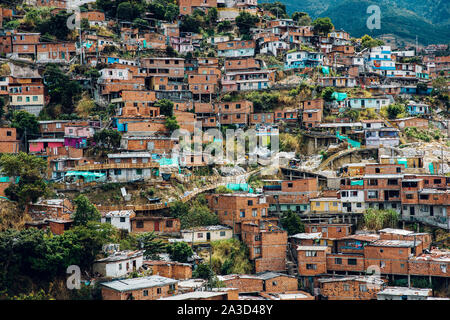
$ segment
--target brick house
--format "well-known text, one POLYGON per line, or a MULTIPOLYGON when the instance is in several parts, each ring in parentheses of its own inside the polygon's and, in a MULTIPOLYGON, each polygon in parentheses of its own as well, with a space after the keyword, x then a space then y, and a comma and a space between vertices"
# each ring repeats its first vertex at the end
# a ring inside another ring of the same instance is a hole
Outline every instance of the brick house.
POLYGON ((319 196, 317 181, 317 178, 306 178, 308 179, 290 180, 282 181, 278 184, 268 185, 263 187, 263 190, 269 204, 269 212, 284 212, 290 210, 300 213, 309 212, 310 209, 309 204, 310 199, 319 196))
POLYGON ((264 196, 254 194, 235 193, 231 194, 215 194, 205 195, 208 202, 208 206, 212 211, 216 213, 221 224, 224 224, 232 227, 234 234, 241 234, 241 225, 245 222, 251 222, 258 223, 259 221, 268 217, 268 204, 264 196))
POLYGON ((383 280, 369 277, 355 276, 346 276, 348 277, 336 278, 326 278, 318 279, 320 286, 320 295, 327 300, 376 300, 378 291, 379 293, 385 287, 385 283, 383 280))
POLYGON ((180 231, 180 220, 177 218, 157 216, 137 216, 132 218, 131 219, 131 232, 135 233, 150 232, 161 233, 178 234, 180 231))
POLYGON ((273 225, 269 222, 262 225, 263 226, 250 222, 243 222, 242 227, 242 241, 246 244, 249 249, 249 259, 254 262, 254 266, 255 272, 272 271, 286 271, 286 266, 287 236, 287 232, 278 227, 273 225))
POLYGON ((317 223, 306 223, 305 226, 305 233, 312 233, 321 232, 323 238, 332 239, 337 239, 349 236, 352 232, 352 224, 337 224, 317 223))
POLYGON ((163 297, 167 297, 177 293, 177 288, 178 280, 171 279, 156 275, 151 276, 113 281, 109 282, 105 282, 101 284, 102 298, 104 300, 156 300, 163 297))
POLYGON ((305 246, 297 246, 297 252, 298 274, 300 276, 314 276, 327 273, 326 256, 327 251, 329 250, 329 246, 305 246))
POLYGON ((18 140, 17 139, 16 128, 0 128, 0 153, 18 153, 19 151, 19 145, 20 141, 18 140))
POLYGON ((156 260, 154 261, 144 261, 144 265, 151 269, 153 275, 157 275, 178 280, 184 280, 192 278, 192 268, 191 264, 168 261, 164 261, 156 260))
POLYGON ((260 273, 248 275, 244 274, 239 274, 219 276, 219 280, 223 282, 226 287, 238 289, 239 294, 256 293, 262 292, 271 293, 282 293, 292 291, 296 291, 298 288, 298 280, 293 276, 275 272, 262 272, 260 273))

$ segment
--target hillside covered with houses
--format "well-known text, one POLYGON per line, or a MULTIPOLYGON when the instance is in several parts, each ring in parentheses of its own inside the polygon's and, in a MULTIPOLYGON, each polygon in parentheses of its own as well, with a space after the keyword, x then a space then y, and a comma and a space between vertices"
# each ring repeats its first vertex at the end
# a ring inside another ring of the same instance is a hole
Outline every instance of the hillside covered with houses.
POLYGON ((286 13, 286 6, 279 2, 258 4, 258 0, 7 0, 0 3, 0 266, 0 300, 449 300, 448 280, 450 276, 450 100, 449 96, 450 38, 428 45, 405 45, 385 36, 357 38, 335 27, 329 17, 313 19, 303 12, 286 13))

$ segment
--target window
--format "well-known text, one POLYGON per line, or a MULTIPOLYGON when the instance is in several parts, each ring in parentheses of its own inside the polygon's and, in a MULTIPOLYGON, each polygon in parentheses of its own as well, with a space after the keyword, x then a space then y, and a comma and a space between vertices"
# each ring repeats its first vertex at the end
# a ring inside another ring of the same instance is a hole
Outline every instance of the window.
POLYGON ((136 169, 136 174, 138 175, 142 175, 142 169, 136 169))
POLYGON ((288 188, 292 188, 293 187, 293 183, 289 183, 287 184, 288 188))
POLYGON ((255 235, 255 241, 261 241, 261 235, 259 234, 257 235, 255 235))
POLYGON ((309 270, 317 270, 317 265, 315 264, 306 264, 306 269, 309 270))
POLYGON ((396 179, 388 179, 388 185, 398 185, 398 180, 396 179))
POLYGON ((442 272, 445 273, 447 272, 447 264, 441 264, 440 267, 442 272))
POLYGON ((203 238, 203 233, 197 233, 197 238, 203 238))
POLYGON ((317 257, 317 251, 306 251, 306 257, 317 257))
POLYGON ((7 131, 7 136, 11 136, 12 134, 12 132, 11 131, 7 131))
POLYGON ((375 168, 375 172, 378 173, 380 173, 380 168, 375 168))
POLYGON ((261 250, 261 248, 259 247, 255 247, 254 249, 254 253, 255 255, 260 254, 261 250))
POLYGON ((335 264, 341 265, 342 263, 342 258, 335 258, 335 264))
POLYGON ((148 296, 148 290, 143 290, 143 296, 148 296))
POLYGON ((127 220, 126 219, 125 217, 120 217, 120 222, 123 223, 127 220))
POLYGON ((220 231, 220 237, 224 237, 226 233, 224 232, 226 231, 220 231))
POLYGON ((111 223, 111 218, 110 217, 106 217, 105 221, 107 222, 105 223, 111 223))
POLYGON ((413 199, 414 197, 414 195, 412 194, 406 194, 406 199, 413 199))
POLYGON ((119 270, 122 270, 122 265, 123 264, 119 263, 119 270))
POLYGON ((386 262, 382 261, 380 263, 380 268, 384 268, 386 264, 384 263, 386 262))
POLYGON ((248 206, 252 206, 253 204, 253 200, 248 200, 248 206))
POLYGON ((344 284, 343 286, 343 290, 345 291, 349 291, 350 290, 350 286, 348 284, 344 284))
POLYGON ((144 227, 143 222, 144 221, 137 221, 136 224, 136 228, 143 228, 144 227))
POLYGON ((347 259, 348 265, 357 265, 357 259, 353 258, 349 258, 348 261, 347 259))
POLYGON ((252 209, 252 215, 253 217, 257 217, 257 209, 252 209))
POLYGON ((157 288, 157 294, 161 294, 162 291, 161 288, 157 288))
POLYGON ((369 190, 367 194, 369 200, 370 199, 377 199, 378 197, 378 191, 369 190))
POLYGON ((441 179, 434 179, 433 182, 435 184, 440 184, 441 183, 441 179))
POLYGON ((245 210, 241 210, 240 213, 240 217, 243 218, 245 217, 245 210))
POLYGON ((166 227, 170 228, 173 227, 173 221, 171 220, 167 220, 166 223, 166 227))
POLYGON ((37 96, 33 96, 33 101, 38 101, 38 97, 37 96))
POLYGON ((360 284, 359 287, 360 292, 367 292, 367 286, 364 284, 360 284))

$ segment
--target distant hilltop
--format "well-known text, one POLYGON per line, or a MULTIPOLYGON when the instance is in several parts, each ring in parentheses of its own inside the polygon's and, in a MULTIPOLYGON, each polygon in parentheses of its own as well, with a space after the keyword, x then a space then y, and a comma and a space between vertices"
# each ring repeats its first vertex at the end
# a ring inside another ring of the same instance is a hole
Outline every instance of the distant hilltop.
MULTIPOLYGON (((314 19, 318 17, 330 17, 336 28, 345 30, 355 37, 360 37, 367 33, 373 37, 386 34, 393 34, 399 38, 408 42, 415 41, 417 35, 419 44, 427 45, 433 43, 450 43, 450 2, 447 0, 323 0, 319 1, 315 0, 276 0, 285 4, 289 15, 296 11, 302 12, 306 12, 314 19), (379 5, 381 12, 381 29, 369 30, 366 25, 366 20, 371 15, 365 12, 370 5, 379 5)), ((266 1, 259 2, 275 2, 274 0, 266 1)))

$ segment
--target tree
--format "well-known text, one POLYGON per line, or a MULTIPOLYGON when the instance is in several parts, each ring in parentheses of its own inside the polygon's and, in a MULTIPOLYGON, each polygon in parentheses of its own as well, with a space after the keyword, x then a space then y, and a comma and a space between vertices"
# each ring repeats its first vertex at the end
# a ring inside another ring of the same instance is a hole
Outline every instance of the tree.
POLYGON ((145 257, 147 257, 153 260, 155 260, 159 259, 159 258, 158 254, 161 253, 165 252, 167 248, 166 244, 159 239, 157 239, 157 235, 153 232, 148 232, 140 235, 137 238, 139 245, 140 248, 145 250, 144 253, 145 257))
POLYGON ((268 11, 278 18, 282 19, 284 18, 288 18, 288 16, 286 12, 286 6, 282 3, 278 1, 271 3, 263 3, 259 5, 265 10, 268 11))
POLYGON ((332 87, 326 87, 322 92, 322 97, 325 101, 330 102, 334 100, 333 96, 334 90, 332 87))
POLYGON ((219 33, 223 32, 228 31, 231 29, 231 22, 227 20, 223 21, 222 21, 217 24, 217 29, 219 33))
POLYGON ((235 22, 237 27, 238 27, 240 35, 250 35, 250 29, 255 27, 255 24, 259 22, 259 18, 256 16, 251 14, 246 11, 243 11, 236 17, 235 22))
POLYGON ((320 34, 325 35, 326 35, 331 31, 334 29, 334 25, 332 23, 330 18, 329 17, 326 17, 322 18, 318 18, 313 22, 314 30, 315 31, 320 34))
POLYGON ((131 21, 132 21, 140 15, 139 9, 136 5, 135 7, 131 2, 123 2, 118 5, 117 10, 117 17, 122 20, 131 21))
POLYGON ((204 205, 195 205, 189 210, 188 214, 185 214, 180 217, 181 228, 186 229, 184 228, 189 228, 201 226, 217 225, 219 222, 217 215, 210 211, 208 207, 204 205))
POLYGON ((16 128, 17 133, 20 138, 22 138, 26 132, 27 135, 37 135, 39 132, 39 123, 37 120, 36 116, 25 111, 15 111, 12 116, 11 123, 11 127, 16 128))
POLYGON ((214 26, 217 24, 218 16, 218 12, 216 8, 214 7, 211 8, 210 7, 207 13, 205 18, 205 22, 210 26, 214 26))
POLYGON ((167 248, 167 250, 171 259, 179 262, 186 263, 188 260, 193 254, 193 252, 191 248, 187 243, 183 242, 174 242, 176 243, 169 244, 167 248))
POLYGON ((380 46, 384 45, 384 41, 376 39, 374 39, 368 35, 366 33, 361 39, 361 46, 363 49, 366 48, 370 49, 371 48, 380 46))
POLYGON ((302 26, 311 25, 312 21, 309 15, 305 12, 294 12, 292 15, 292 19, 297 22, 297 24, 302 26))
MULTIPOLYGON (((61 109, 62 113, 66 114, 70 114, 74 113, 75 107, 75 102, 79 100, 80 96, 82 90, 80 85, 77 81, 73 81, 65 74, 61 70, 57 65, 49 64, 46 68, 43 75, 45 83, 49 93, 50 97, 50 103, 54 105, 61 105, 61 109)), ((58 115, 54 114, 51 116, 55 117, 58 115)))
POLYGON ((386 110, 388 114, 389 119, 396 119, 398 115, 402 114, 406 111, 404 105, 398 104, 392 104, 388 106, 386 110))
POLYGON ((214 275, 214 272, 209 264, 204 263, 200 263, 193 272, 192 276, 194 277, 192 278, 199 278, 207 280, 211 279, 214 275))
POLYGON ((192 15, 185 15, 181 21, 180 26, 180 31, 183 32, 189 32, 198 33, 200 29, 200 25, 198 19, 197 19, 192 15))
POLYGON ((172 46, 168 45, 166 48, 166 53, 168 57, 177 57, 177 52, 172 46))
POLYGON ((167 99, 160 99, 162 100, 158 100, 154 105, 154 106, 159 108, 160 110, 160 114, 164 115, 168 117, 174 116, 173 115, 173 111, 174 103, 171 101, 167 99))
POLYGON ((288 233, 288 235, 293 235, 299 233, 301 233, 305 231, 305 227, 301 220, 299 216, 290 210, 287 211, 287 212, 283 214, 280 220, 281 225, 288 233))
POLYGON ((449 89, 448 90, 448 85, 447 80, 443 77, 438 77, 432 81, 433 91, 433 95, 447 94, 449 89))
POLYGON ((95 107, 95 103, 88 95, 84 95, 82 99, 77 103, 76 110, 77 114, 82 117, 86 118, 90 115, 92 111, 95 107))
POLYGON ((45 159, 24 153, 23 151, 18 154, 3 154, 0 158, 0 167, 3 174, 10 177, 14 177, 19 179, 18 183, 12 184, 4 191, 9 200, 18 201, 20 206, 22 207, 30 202, 35 202, 42 196, 48 193, 48 188, 43 178, 47 168, 47 163, 45 159))
POLYGON ((416 92, 419 93, 426 93, 428 91, 428 87, 426 83, 422 82, 418 82, 416 88, 416 92))
POLYGON ((174 201, 170 207, 170 212, 171 216, 178 218, 188 213, 190 208, 189 204, 185 203, 181 201, 174 201))
POLYGON ((364 225, 367 229, 372 230, 377 230, 388 227, 393 228, 397 227, 399 216, 398 212, 392 209, 384 210, 376 210, 372 208, 368 208, 365 213, 363 217, 364 225))
POLYGON ((48 34, 54 36, 59 40, 68 40, 68 36, 72 31, 68 29, 67 24, 68 19, 73 13, 65 12, 59 12, 54 15, 50 15, 49 19, 43 20, 37 27, 38 31, 42 34, 48 34))
POLYGON ((169 117, 168 117, 165 122, 165 127, 171 132, 172 132, 180 128, 180 127, 175 117, 173 116, 169 117))
POLYGON ((74 225, 81 225, 85 226, 89 221, 100 221, 101 216, 97 208, 91 203, 87 197, 83 195, 79 195, 74 201, 76 206, 76 210, 73 215, 74 225))
POLYGON ((93 137, 95 144, 104 147, 108 149, 118 149, 120 145, 121 138, 121 134, 116 130, 112 129, 103 129, 103 130, 96 132, 93 137))

